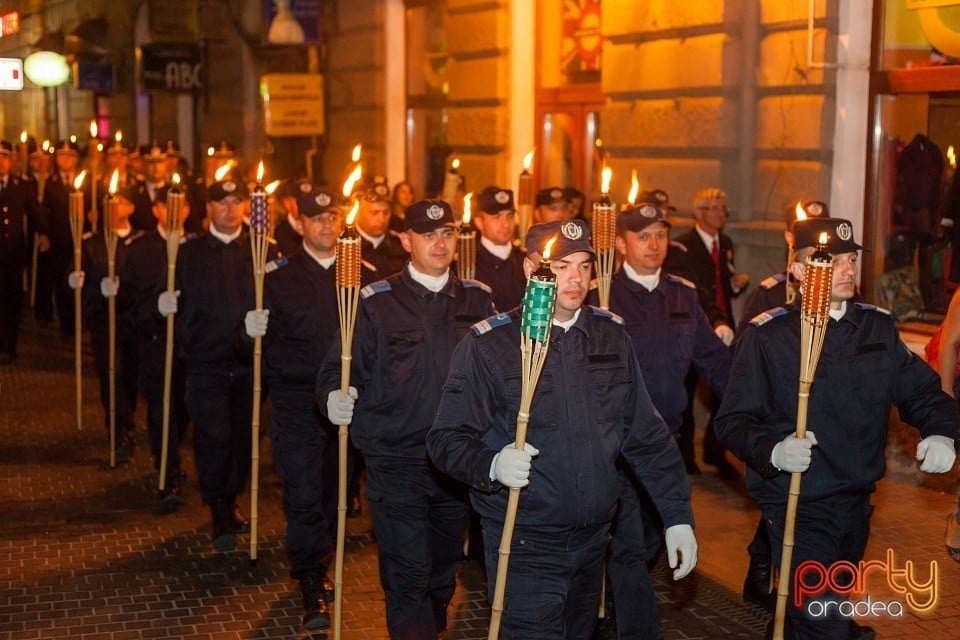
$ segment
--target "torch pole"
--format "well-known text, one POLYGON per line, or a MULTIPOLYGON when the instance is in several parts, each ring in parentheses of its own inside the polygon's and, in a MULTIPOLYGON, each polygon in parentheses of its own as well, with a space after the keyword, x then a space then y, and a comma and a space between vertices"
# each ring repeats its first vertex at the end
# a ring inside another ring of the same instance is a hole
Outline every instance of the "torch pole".
POLYGON ((600 200, 593 205, 592 232, 596 253, 599 306, 603 309, 609 310, 610 291, 615 260, 616 213, 615 208, 607 193, 602 193, 600 200))
MULTIPOLYGON (((110 453, 110 468, 116 468, 116 453, 115 449, 116 441, 116 303, 115 296, 109 296, 108 301, 108 370, 110 453)), ((103 233, 106 246, 107 262, 107 277, 112 280, 115 276, 115 267, 117 240, 116 220, 119 203, 118 198, 112 193, 105 201, 105 214, 103 222, 103 233)))
MULTIPOLYGON (((74 289, 75 339, 75 384, 76 418, 78 431, 82 429, 82 288, 74 289)), ((78 272, 82 270, 82 241, 84 213, 83 192, 75 188, 69 193, 69 212, 74 254, 74 271, 78 272)), ((33 276, 34 282, 36 275, 36 263, 38 235, 34 236, 34 253, 33 276)))
MULTIPOLYGON (((550 270, 549 262, 544 258, 539 269, 528 280, 522 306, 521 341, 521 394, 514 445, 517 450, 524 450, 532 402, 539 379, 549 351, 549 339, 556 297, 556 278, 550 270)), ((498 639, 504 604, 504 599, 510 552, 520 496, 521 488, 510 488, 498 554, 498 561, 488 640, 498 639)))
MULTIPOLYGON (((361 238, 350 221, 338 240, 336 270, 341 347, 341 392, 349 393, 352 356, 352 345, 360 295, 361 238)), ((337 534, 335 556, 335 571, 334 640, 340 640, 342 625, 342 601, 346 514, 347 507, 348 425, 340 425, 338 432, 338 487, 337 534)))
MULTIPOLYGON (((169 314, 166 319, 162 428, 160 464, 158 486, 160 492, 165 490, 169 452, 169 429, 172 406, 171 406, 172 374, 174 351, 175 315, 169 314)), ((166 223, 165 228, 167 236, 166 241, 167 272, 166 291, 172 294, 175 293, 176 264, 180 239, 182 234, 181 213, 184 195, 176 182, 167 195, 166 223)))
MULTIPOLYGON (((832 282, 832 257, 822 249, 823 239, 816 252, 805 261, 804 279, 801 285, 801 309, 800 362, 798 405, 796 423, 796 438, 803 438, 806 433, 809 396, 823 344, 829 318, 829 307, 832 282)), ((792 472, 787 502, 773 635, 775 640, 783 640, 787 603, 790 586, 790 571, 795 541, 796 514, 800 495, 802 472, 792 472)))
POLYGON ((476 262, 476 253, 477 233, 471 222, 471 206, 472 194, 467 194, 464 199, 464 212, 457 239, 458 248, 457 255, 457 267, 458 275, 461 280, 471 280, 475 278, 476 262))
MULTIPOLYGON (((260 433, 260 420, 262 385, 262 336, 256 336, 254 340, 253 363, 253 390, 251 430, 251 457, 250 536, 249 557, 251 565, 256 564, 258 548, 259 447, 260 433)), ((257 183, 251 195, 250 232, 254 278, 255 307, 257 311, 263 310, 264 278, 270 240, 269 233, 269 217, 266 191, 260 181, 262 177, 262 162, 257 183)))

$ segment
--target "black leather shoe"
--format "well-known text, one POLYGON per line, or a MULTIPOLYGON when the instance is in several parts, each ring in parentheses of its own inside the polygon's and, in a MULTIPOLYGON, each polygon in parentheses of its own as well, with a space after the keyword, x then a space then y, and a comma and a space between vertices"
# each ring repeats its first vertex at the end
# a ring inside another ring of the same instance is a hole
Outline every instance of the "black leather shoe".
POLYGON ((304 612, 303 621, 303 627, 308 630, 327 629, 331 624, 329 611, 324 588, 324 578, 316 575, 309 575, 301 578, 300 585, 303 601, 304 612))
POLYGON ((776 589, 771 590, 771 564, 763 562, 756 562, 751 559, 749 570, 743 586, 743 600, 762 607, 771 612, 776 609, 776 589))
POLYGON ((237 544, 237 539, 232 516, 232 511, 231 502, 225 499, 221 498, 214 501, 211 506, 212 520, 212 543, 215 550, 222 552, 231 551, 235 549, 237 544))
POLYGON ((854 621, 850 621, 850 640, 874 640, 876 637, 876 633, 874 629, 868 626, 860 625, 854 621))
POLYGON ((349 497, 346 515, 348 517, 354 518, 360 516, 362 512, 362 508, 360 499, 358 496, 354 496, 350 498, 349 497))
POLYGON ((183 503, 183 499, 181 493, 181 473, 178 468, 169 472, 165 484, 164 489, 158 491, 158 496, 159 504, 158 509, 161 514, 168 514, 177 510, 183 503))
POLYGON ((238 504, 234 503, 232 506, 231 515, 234 533, 248 533, 250 530, 250 521, 242 513, 238 504))

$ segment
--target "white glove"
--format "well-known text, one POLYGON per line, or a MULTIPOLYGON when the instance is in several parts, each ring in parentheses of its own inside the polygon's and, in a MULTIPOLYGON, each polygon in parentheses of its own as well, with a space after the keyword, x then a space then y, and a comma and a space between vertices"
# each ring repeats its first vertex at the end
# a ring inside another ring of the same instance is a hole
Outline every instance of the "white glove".
POLYGON ((715 333, 725 346, 730 346, 734 338, 734 332, 729 325, 721 324, 714 329, 715 333))
POLYGON ((244 322, 246 334, 252 338, 262 337, 267 333, 269 310, 251 310, 246 313, 244 322))
POLYGON ((157 305, 160 314, 165 317, 178 312, 178 298, 180 294, 179 290, 172 293, 165 291, 160 294, 157 305))
POLYGON ((678 580, 688 575, 697 563, 698 553, 698 545, 692 527, 686 523, 669 527, 665 532, 665 543, 668 556, 668 562, 670 567, 675 569, 673 573, 674 580, 678 580))
POLYGON ((338 389, 330 392, 327 398, 327 409, 328 419, 334 424, 342 426, 349 425, 352 421, 353 411, 356 399, 358 398, 358 393, 356 387, 350 386, 349 393, 345 393, 338 389))
POLYGON ((516 449, 514 444, 510 443, 494 456, 491 464, 490 475, 491 479, 498 481, 505 486, 512 488, 521 488, 528 485, 532 458, 539 454, 538 450, 529 443, 525 443, 523 450, 516 449))
POLYGON ((953 439, 940 435, 931 435, 919 442, 917 446, 916 459, 922 462, 920 470, 929 473, 944 473, 951 470, 955 462, 956 454, 953 439))
POLYGON ((805 472, 809 467, 811 460, 811 448, 817 444, 814 432, 806 430, 804 438, 798 439, 794 433, 788 436, 774 447, 771 453, 770 462, 781 471, 790 472, 805 472))
POLYGON ((113 278, 105 277, 101 278, 100 287, 101 294, 105 298, 115 297, 118 293, 120 284, 118 275, 113 278))
POLYGON ((68 274, 68 285, 72 290, 82 289, 84 284, 85 276, 85 271, 73 271, 68 274))

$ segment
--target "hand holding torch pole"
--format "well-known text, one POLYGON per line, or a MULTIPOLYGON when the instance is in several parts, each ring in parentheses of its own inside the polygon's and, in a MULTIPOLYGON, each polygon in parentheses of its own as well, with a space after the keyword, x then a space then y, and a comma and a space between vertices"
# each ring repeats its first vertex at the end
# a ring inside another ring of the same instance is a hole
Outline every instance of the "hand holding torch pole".
MULTIPOLYGON (((108 325, 109 373, 108 377, 109 395, 110 465, 113 469, 116 465, 116 308, 116 297, 111 295, 108 299, 108 325)), ((105 202, 105 214, 103 222, 103 233, 106 246, 107 264, 107 277, 112 280, 115 276, 116 264, 116 250, 118 238, 116 226, 117 222, 119 205, 119 198, 116 194, 119 177, 118 171, 114 171, 109 187, 109 192, 105 202)))
POLYGON ((457 263, 458 275, 461 280, 468 279, 475 279, 476 253, 477 232, 471 223, 472 209, 472 192, 464 196, 464 212, 458 236, 458 244, 457 263))
MULTIPOLYGON (((269 215, 266 191, 262 183, 264 169, 262 159, 258 166, 256 185, 251 193, 250 208, 250 233, 254 279, 255 307, 257 311, 263 310, 263 291, 265 271, 270 240, 269 235, 269 215)), ((253 399, 251 429, 251 520, 249 557, 251 564, 256 564, 257 558, 259 459, 260 405, 262 390, 261 372, 262 354, 262 337, 254 337, 253 365, 253 399)))
MULTIPOLYGON (((555 238, 546 244, 538 270, 529 276, 522 302, 521 333, 521 396, 516 429, 515 448, 522 451, 525 447, 530 408, 543 367, 549 351, 549 342, 557 290, 556 277, 550 267, 549 257, 555 238)), ((521 488, 510 488, 503 528, 499 547, 495 586, 488 640, 494 640, 498 638, 504 603, 504 599, 510 552, 521 488)))
MULTIPOLYGON (((800 361, 798 404, 796 423, 796 438, 804 438, 806 432, 809 395, 822 349, 829 318, 829 308, 832 285, 832 257, 824 249, 829 235, 821 233, 816 251, 806 259, 804 277, 801 287, 801 314, 800 361)), ((795 542, 794 535, 802 472, 792 472, 790 481, 786 511, 773 636, 775 640, 783 640, 786 609, 790 588, 790 569, 795 542)))
POLYGON ((594 244, 597 255, 597 271, 599 306, 604 309, 609 309, 610 292, 613 269, 615 261, 616 210, 608 195, 611 176, 611 168, 605 167, 602 172, 601 197, 593 206, 592 229, 594 244))
MULTIPOLYGON (((166 291, 172 294, 175 292, 176 263, 182 231, 182 210, 185 196, 180 187, 180 175, 175 173, 172 180, 173 184, 167 194, 165 219, 167 270, 166 291)), ((166 317, 166 335, 164 369, 162 436, 158 491, 162 492, 165 488, 169 450, 169 428, 171 409, 172 370, 173 366, 175 321, 175 315, 171 314, 166 317)))
MULTIPOLYGON (((82 270, 82 241, 84 217, 84 202, 81 187, 87 171, 81 171, 74 181, 71 191, 68 196, 69 214, 74 253, 74 270, 78 272, 82 270)), ((78 430, 82 430, 82 289, 77 287, 74 291, 75 321, 75 343, 76 417, 78 430)), ((34 244, 34 255, 36 255, 38 239, 35 235, 34 244)), ((36 262, 34 262, 34 273, 36 269, 36 262)))
POLYGON ((523 162, 523 169, 519 177, 517 197, 518 231, 518 236, 520 241, 521 247, 525 246, 527 232, 531 224, 534 198, 533 177, 531 170, 535 150, 532 150, 525 155, 523 162))

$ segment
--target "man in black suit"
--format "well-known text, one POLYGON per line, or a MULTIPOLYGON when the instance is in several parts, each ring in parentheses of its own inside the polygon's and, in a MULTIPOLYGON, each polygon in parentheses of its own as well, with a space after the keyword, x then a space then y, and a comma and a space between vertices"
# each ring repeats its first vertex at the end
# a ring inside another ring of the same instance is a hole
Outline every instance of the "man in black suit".
MULTIPOLYGON (((693 203, 696 226, 675 239, 687 248, 686 257, 688 272, 697 286, 700 302, 717 336, 728 346, 733 342, 735 324, 732 308, 732 299, 746 288, 750 278, 745 274, 737 274, 734 265, 734 249, 732 239, 721 231, 727 222, 728 212, 725 193, 717 188, 704 188, 695 194, 693 203)), ((714 396, 710 404, 711 418, 707 425, 704 441, 704 461, 717 467, 721 474, 731 476, 737 474, 724 455, 724 450, 714 435, 712 419, 720 400, 714 396)), ((694 425, 692 406, 698 380, 696 373, 692 370, 687 379, 688 395, 691 400, 684 414, 680 438, 692 440, 694 425)))
MULTIPOLYGON (((30 230, 43 231, 43 222, 35 188, 26 176, 14 174, 11 170, 13 148, 10 142, 0 139, 0 364, 10 364, 15 360, 20 316, 23 302, 23 273, 27 260, 29 243, 25 231, 24 219, 28 221, 30 230)), ((49 247, 49 240, 42 234, 40 241, 44 246, 49 247)))

